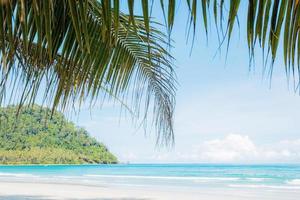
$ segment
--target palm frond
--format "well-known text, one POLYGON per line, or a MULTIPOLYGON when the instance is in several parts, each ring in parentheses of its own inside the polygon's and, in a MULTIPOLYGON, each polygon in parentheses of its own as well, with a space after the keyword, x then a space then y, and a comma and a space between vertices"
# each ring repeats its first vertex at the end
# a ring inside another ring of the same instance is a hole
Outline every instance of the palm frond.
MULTIPOLYGON (((54 108, 59 106, 63 108, 76 102, 98 97, 100 93, 104 91, 116 97, 127 97, 131 86, 135 88, 147 88, 143 92, 134 95, 133 100, 136 112, 140 111, 142 99, 146 106, 142 110, 147 113, 152 100, 154 103, 155 123, 159 133, 165 133, 165 138, 169 139, 173 137, 172 117, 174 106, 174 74, 171 63, 172 58, 164 48, 169 45, 169 38, 176 21, 176 10, 179 0, 159 1, 168 31, 165 35, 154 27, 149 11, 152 4, 149 0, 141 0, 140 16, 136 16, 135 0, 129 0, 125 2, 118 0, 27 0, 0 1, 0 49, 1 65, 0 100, 5 99, 8 82, 21 87, 20 101, 34 101, 44 80, 47 84, 47 90, 44 98, 51 102, 54 108), (121 4, 128 4, 128 16, 121 12, 121 4)), ((298 0, 248 0, 247 27, 247 39, 250 56, 250 62, 254 54, 254 50, 257 44, 271 57, 271 67, 278 55, 277 51, 282 40, 283 53, 287 74, 299 79, 300 69, 300 41, 299 36, 300 12, 298 0)), ((186 0, 187 14, 189 18, 188 25, 195 31, 199 23, 204 24, 203 28, 207 33, 209 14, 213 15, 217 30, 229 43, 241 8, 242 0, 186 0)))
POLYGON ((174 73, 171 64, 172 58, 165 49, 168 39, 165 35, 154 27, 149 17, 146 24, 143 18, 134 15, 134 26, 132 26, 132 16, 123 14, 119 10, 119 2, 88 0, 83 1, 71 0, 25 0, 16 0, 0 5, 0 43, 1 51, 0 100, 13 99, 5 94, 9 93, 14 95, 19 94, 17 99, 21 105, 25 103, 32 104, 36 101, 38 94, 42 92, 44 96, 44 101, 52 105, 53 109, 58 108, 64 109, 78 102, 95 99, 104 92, 114 97, 130 102, 135 115, 142 116, 153 116, 160 142, 170 142, 173 138, 173 114, 175 99, 174 73), (148 114, 149 108, 153 105, 153 114, 148 114), (130 93, 135 93, 131 100, 127 100, 130 93), (47 90, 42 90, 45 85, 47 90))
MULTIPOLYGON (((272 67, 277 56, 279 47, 282 46, 287 75, 292 74, 296 79, 296 76, 300 77, 300 41, 299 37, 300 21, 300 9, 299 0, 247 0, 248 5, 247 18, 240 21, 247 23, 247 39, 250 57, 250 62, 254 55, 254 50, 257 44, 263 49, 263 52, 272 55, 264 57, 264 62, 267 63, 269 57, 271 60, 271 67, 272 67), (283 41, 281 46, 279 41, 283 41)), ((227 36, 228 46, 236 23, 238 14, 241 9, 241 0, 188 0, 181 2, 181 7, 186 5, 187 9, 188 25, 193 28, 194 35, 197 26, 203 23, 204 25, 203 29, 207 32, 209 16, 214 16, 214 19, 218 32, 221 31, 221 34, 225 39, 227 36)), ((168 29, 168 33, 171 33, 173 27, 176 22, 175 15, 180 1, 172 0, 164 1, 160 0, 161 9, 168 29)), ((134 1, 130 1, 129 10, 134 10, 134 1)), ((145 14, 145 24, 147 22, 145 14)), ((135 13, 131 13, 132 17, 135 13)))

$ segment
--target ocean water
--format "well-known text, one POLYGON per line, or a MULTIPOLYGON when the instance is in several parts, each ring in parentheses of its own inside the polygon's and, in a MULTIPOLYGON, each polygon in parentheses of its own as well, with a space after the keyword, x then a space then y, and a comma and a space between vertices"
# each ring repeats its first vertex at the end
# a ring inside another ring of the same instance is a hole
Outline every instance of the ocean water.
POLYGON ((117 165, 55 165, 43 166, 39 165, 21 166, 0 166, 0 181, 15 182, 35 182, 58 183, 78 184, 102 186, 110 185, 115 186, 155 187, 190 188, 254 188, 252 189, 261 188, 279 190, 300 191, 300 165, 224 165, 202 164, 119 164, 117 165))

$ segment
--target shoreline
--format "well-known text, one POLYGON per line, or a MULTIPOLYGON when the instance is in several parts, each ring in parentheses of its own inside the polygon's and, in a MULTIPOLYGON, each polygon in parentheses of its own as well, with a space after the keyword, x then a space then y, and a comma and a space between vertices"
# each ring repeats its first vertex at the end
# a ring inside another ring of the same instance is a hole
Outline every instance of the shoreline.
POLYGON ((279 200, 296 200, 300 199, 300 174, 298 174, 300 167, 287 166, 281 167, 257 166, 211 165, 200 165, 142 164, 97 165, 93 164, 79 165, 61 164, 59 165, 20 165, 0 167, 0 200, 48 200, 52 199, 71 200, 172 200, 279 200))
POLYGON ((7 166, 12 167, 16 167, 21 166, 19 167, 26 166, 95 166, 104 165, 102 166, 111 165, 118 165, 122 164, 123 166, 123 163, 105 163, 107 164, 101 163, 97 163, 99 164, 93 163, 89 163, 85 164, 0 164, 0 167, 4 167, 7 166))
POLYGON ((200 188, 196 189, 182 188, 162 188, 129 186, 120 186, 104 185, 98 186, 92 185, 64 183, 52 183, 8 181, 0 181, 0 199, 13 200, 19 200, 23 199, 30 200, 35 200, 39 199, 50 200, 56 199, 61 200, 79 199, 84 200, 158 200, 179 200, 183 199, 190 200, 197 200, 201 199, 210 200, 258 200, 262 199, 267 200, 298 200, 300 197, 300 191, 290 191, 286 192, 279 190, 274 190, 242 188, 200 188))
POLYGON ((189 192, 176 192, 172 191, 149 189, 136 187, 132 188, 131 187, 103 186, 96 186, 79 184, 55 183, 39 183, 17 182, 0 182, 0 199, 4 198, 8 200, 16 198, 20 199, 33 200, 41 199, 48 200, 52 199, 67 200, 71 199, 94 200, 152 200, 159 200, 168 199, 173 200, 186 199, 195 200, 199 197, 197 193, 189 192))
POLYGON ((105 165, 103 166, 108 165, 199 165, 203 166, 207 165, 222 166, 297 166, 295 167, 300 166, 300 162, 294 163, 255 163, 251 164, 245 163, 247 164, 239 163, 183 163, 179 162, 169 163, 131 163, 123 162, 120 162, 116 163, 95 163, 75 164, 1 164, 0 162, 0 167, 11 166, 87 166, 92 165, 90 166, 105 165))

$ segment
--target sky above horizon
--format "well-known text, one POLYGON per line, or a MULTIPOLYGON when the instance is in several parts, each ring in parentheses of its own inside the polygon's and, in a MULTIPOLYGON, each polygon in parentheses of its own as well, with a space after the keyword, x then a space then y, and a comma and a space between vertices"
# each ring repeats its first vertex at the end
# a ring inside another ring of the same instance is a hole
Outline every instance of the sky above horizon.
POLYGON ((143 129, 138 129, 132 124, 130 119, 119 115, 120 110, 118 106, 107 102, 101 107, 97 105, 90 110, 83 108, 73 121, 80 126, 85 128, 100 141, 104 143, 118 157, 121 162, 142 163, 168 163, 173 162, 212 163, 291 163, 300 162, 300 122, 300 96, 293 91, 292 87, 288 87, 287 81, 282 60, 282 50, 279 48, 279 55, 274 67, 271 85, 267 76, 262 75, 261 55, 259 49, 256 58, 255 67, 249 70, 249 60, 246 39, 245 25, 246 19, 244 15, 240 17, 241 26, 235 28, 228 55, 226 60, 226 47, 222 50, 221 54, 217 53, 218 43, 213 22, 211 23, 207 41, 202 27, 198 26, 199 32, 196 36, 194 46, 191 53, 191 44, 186 42, 186 12, 180 8, 177 12, 175 25, 172 36, 174 40, 174 47, 171 51, 175 59, 176 71, 179 83, 176 97, 177 101, 175 115, 175 146, 170 148, 155 146, 155 134, 145 136, 143 129))

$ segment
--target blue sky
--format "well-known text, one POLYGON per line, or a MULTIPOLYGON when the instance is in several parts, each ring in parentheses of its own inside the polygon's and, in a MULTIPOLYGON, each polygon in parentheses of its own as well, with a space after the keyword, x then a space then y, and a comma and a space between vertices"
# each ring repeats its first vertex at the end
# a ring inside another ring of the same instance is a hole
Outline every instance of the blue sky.
POLYGON ((107 145, 110 150, 117 155, 121 162, 143 163, 182 162, 205 163, 210 162, 249 163, 300 162, 300 137, 299 133, 300 127, 300 97, 289 88, 286 79, 282 57, 281 50, 279 50, 279 58, 275 64, 271 87, 270 86, 268 77, 263 77, 260 52, 258 49, 255 68, 249 71, 249 62, 246 40, 244 11, 240 13, 241 27, 235 29, 227 59, 225 59, 226 52, 224 47, 220 55, 214 56, 218 46, 215 30, 212 22, 207 41, 203 30, 199 25, 192 54, 190 54, 191 44, 186 44, 185 34, 186 26, 186 12, 180 7, 176 17, 177 21, 172 36, 175 42, 172 53, 176 60, 176 70, 179 84, 177 94, 177 103, 175 117, 175 146, 171 148, 159 148, 155 146, 155 134, 145 136, 143 130, 138 130, 132 124, 130 119, 119 115, 120 111, 119 106, 111 103, 105 104, 101 107, 96 105, 92 110, 84 109, 72 120, 80 126, 84 127, 94 136, 107 145))

